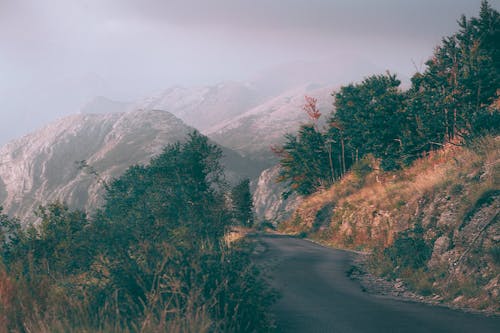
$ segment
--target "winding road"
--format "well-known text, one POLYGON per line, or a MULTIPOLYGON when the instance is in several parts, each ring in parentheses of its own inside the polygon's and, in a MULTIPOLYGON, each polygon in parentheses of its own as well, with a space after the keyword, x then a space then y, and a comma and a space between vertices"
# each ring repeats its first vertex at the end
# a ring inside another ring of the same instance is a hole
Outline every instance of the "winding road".
POLYGON ((403 301, 388 297, 374 295, 363 292, 359 284, 347 277, 346 272, 351 266, 354 253, 326 248, 308 241, 285 236, 271 235, 262 235, 257 237, 261 250, 256 259, 258 263, 264 267, 270 277, 271 283, 282 295, 273 308, 279 332, 402 332, 406 333, 415 332, 471 332, 475 333, 500 332, 500 318, 483 316, 415 302, 403 301))

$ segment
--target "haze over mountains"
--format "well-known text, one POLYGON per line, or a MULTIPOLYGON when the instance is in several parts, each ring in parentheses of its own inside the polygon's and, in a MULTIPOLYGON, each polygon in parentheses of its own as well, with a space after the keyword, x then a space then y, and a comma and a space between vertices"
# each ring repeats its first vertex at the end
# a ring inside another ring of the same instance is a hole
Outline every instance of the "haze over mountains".
POLYGON ((8 213, 21 218, 29 217, 39 205, 56 200, 66 201, 71 207, 84 208, 94 207, 99 200, 99 195, 102 185, 98 179, 84 170, 79 169, 76 162, 84 160, 99 172, 100 176, 106 180, 119 175, 132 164, 147 162, 152 156, 158 154, 164 145, 182 139, 192 130, 181 121, 169 113, 158 111, 133 111, 126 113, 96 114, 82 114, 66 117, 18 140, 14 140, 0 149, 0 201, 8 213))
POLYGON ((299 124, 304 123, 309 120, 302 108, 305 102, 304 97, 308 95, 317 99, 317 105, 325 120, 331 112, 333 107, 332 87, 312 84, 308 84, 285 92, 231 119, 212 127, 205 131, 208 136, 216 141, 245 155, 260 159, 271 159, 271 146, 282 142, 286 133, 292 133, 296 131, 299 124))
MULTIPOLYGON (((280 93, 275 96, 263 91, 249 83, 227 82, 211 86, 185 87, 177 86, 132 103, 116 101, 103 97, 97 97, 84 105, 77 114, 60 119, 19 139, 12 141, 0 148, 0 204, 8 214, 24 219, 28 218, 38 206, 57 200, 66 202, 70 207, 91 210, 99 205, 102 192, 102 180, 108 181, 124 172, 130 165, 147 163, 151 157, 157 155, 165 145, 185 139, 188 134, 196 128, 224 147, 224 161, 229 181, 249 177, 254 180, 254 187, 258 184, 257 179, 263 170, 273 165, 274 160, 269 147, 282 141, 284 133, 295 131, 301 123, 308 121, 306 114, 302 109, 305 94, 315 97, 322 112, 327 115, 332 109, 332 87, 322 84, 305 84, 282 92, 275 86, 280 93), (100 176, 93 175, 86 169, 78 168, 76 162, 85 160, 100 176)), ((264 188, 257 189, 261 196, 267 193, 274 193, 272 181, 266 180, 264 188)), ((268 206, 261 205, 258 210, 265 213, 268 206)), ((268 207, 274 207, 280 203, 272 202, 268 207)))

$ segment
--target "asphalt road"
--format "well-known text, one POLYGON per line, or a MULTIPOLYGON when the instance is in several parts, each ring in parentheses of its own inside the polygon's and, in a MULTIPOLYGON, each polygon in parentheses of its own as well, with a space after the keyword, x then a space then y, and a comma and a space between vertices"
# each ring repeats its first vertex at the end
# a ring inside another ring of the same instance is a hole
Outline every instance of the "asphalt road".
POLYGON ((420 303, 398 300, 388 297, 373 295, 362 291, 360 285, 347 277, 346 271, 350 268, 354 253, 326 248, 308 241, 284 236, 266 235, 257 237, 263 248, 257 259, 266 269, 274 287, 281 293, 281 297, 273 308, 279 332, 408 332, 462 332, 473 333, 500 332, 500 318, 483 316, 420 303))

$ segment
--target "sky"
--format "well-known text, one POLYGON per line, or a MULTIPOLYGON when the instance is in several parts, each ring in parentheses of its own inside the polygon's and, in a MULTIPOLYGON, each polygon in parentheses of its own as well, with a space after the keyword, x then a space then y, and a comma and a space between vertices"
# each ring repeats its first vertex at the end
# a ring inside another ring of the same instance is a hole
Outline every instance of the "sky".
MULTIPOLYGON (((96 95, 122 101, 132 101, 173 85, 210 85, 225 81, 249 81, 275 68, 289 68, 288 64, 319 63, 333 74, 337 68, 371 67, 381 71, 390 70, 407 79, 422 66, 442 37, 456 32, 459 15, 477 16, 481 0, 170 0, 0 0, 0 145, 62 116, 74 113, 96 95)), ((490 4, 498 11, 500 0, 491 0, 490 4)))

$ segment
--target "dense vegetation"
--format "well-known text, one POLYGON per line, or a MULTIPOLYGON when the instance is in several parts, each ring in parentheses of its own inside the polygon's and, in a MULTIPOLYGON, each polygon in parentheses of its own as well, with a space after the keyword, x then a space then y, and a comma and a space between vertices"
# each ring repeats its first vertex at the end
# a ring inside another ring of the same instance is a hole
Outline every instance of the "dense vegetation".
POLYGON ((288 186, 287 195, 293 192, 307 196, 289 220, 278 226, 284 232, 305 235, 329 245, 373 252, 366 267, 372 272, 390 279, 402 278, 406 286, 419 293, 454 305, 497 312, 500 290, 498 286, 499 267, 498 218, 499 189, 500 71, 500 15, 483 0, 478 18, 460 18, 458 32, 442 40, 423 72, 413 75, 410 89, 403 91, 396 76, 389 73, 368 77, 360 83, 346 85, 334 94, 336 112, 330 116, 325 129, 318 129, 319 112, 313 99, 306 98, 305 110, 312 122, 302 126, 297 134, 288 134, 284 145, 273 150, 281 157, 280 180, 288 186))
POLYGON ((56 203, 40 208, 38 215, 41 221, 38 227, 22 228, 19 222, 4 215, 0 216, 2 275, 0 287, 0 326, 7 331, 31 332, 82 331, 123 331, 258 332, 267 331, 270 326, 270 318, 266 311, 274 298, 250 261, 247 246, 242 242, 229 245, 223 240, 228 228, 236 219, 250 225, 252 217, 248 215, 248 182, 244 181, 232 191, 238 209, 232 208, 219 159, 222 152, 201 135, 193 133, 186 142, 167 146, 162 154, 155 158, 146 166, 133 166, 122 176, 106 186, 107 190, 103 207, 90 217, 80 211, 72 211, 63 204, 56 203))
POLYGON ((497 280, 500 275, 500 243, 498 239, 500 228, 498 216, 500 199, 500 135, 477 138, 466 146, 449 145, 415 161, 411 166, 400 170, 384 171, 377 169, 349 173, 329 188, 312 194, 304 199, 290 219, 277 225, 280 231, 291 234, 304 235, 328 246, 372 252, 362 269, 393 281, 393 285, 401 282, 394 279, 402 279, 405 286, 421 295, 429 296, 429 301, 449 302, 455 306, 472 308, 500 313, 499 301, 500 287, 497 280))
POLYGON ((459 21, 459 31, 451 36, 444 38, 426 65, 425 71, 412 76, 410 89, 403 91, 396 76, 389 73, 368 77, 360 83, 343 86, 334 95, 336 112, 332 114, 325 129, 319 129, 316 123, 319 115, 314 102, 308 99, 305 108, 312 120, 311 124, 303 125, 297 134, 288 134, 284 145, 274 149, 281 159, 280 180, 288 185, 289 190, 286 194, 293 192, 306 196, 338 180, 349 170, 359 168, 359 163, 364 157, 371 155, 378 159, 383 170, 394 170, 407 165, 419 157, 448 143, 463 144, 486 133, 498 133, 500 121, 498 105, 498 90, 500 86, 500 15, 484 0, 478 18, 467 19, 464 15, 459 21))

